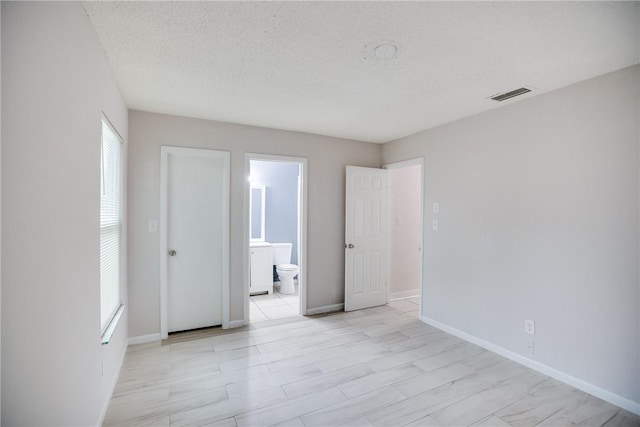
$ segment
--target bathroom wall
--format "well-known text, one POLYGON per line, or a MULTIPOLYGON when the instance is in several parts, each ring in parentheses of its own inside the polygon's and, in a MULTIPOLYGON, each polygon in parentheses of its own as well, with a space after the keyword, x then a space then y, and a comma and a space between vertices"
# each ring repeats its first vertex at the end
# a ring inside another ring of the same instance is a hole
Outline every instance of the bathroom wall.
POLYGON ((297 251, 298 205, 298 185, 299 165, 285 162, 261 161, 252 160, 250 168, 252 184, 257 185, 264 185, 266 189, 265 227, 266 231, 265 238, 269 243, 293 243, 291 263, 298 264, 297 251))
POLYGON ((640 114, 640 66, 635 66, 536 96, 383 145, 384 163, 421 157, 425 159, 424 267, 423 316, 576 378, 618 397, 617 404, 632 407, 640 402, 640 287, 638 263, 640 252, 639 118, 640 114), (524 319, 535 320, 535 337, 524 332, 524 319), (438 232, 428 226, 435 218, 440 222, 438 232), (535 340, 535 354, 529 353, 528 344, 535 340), (428 208, 438 201, 439 214, 428 208))

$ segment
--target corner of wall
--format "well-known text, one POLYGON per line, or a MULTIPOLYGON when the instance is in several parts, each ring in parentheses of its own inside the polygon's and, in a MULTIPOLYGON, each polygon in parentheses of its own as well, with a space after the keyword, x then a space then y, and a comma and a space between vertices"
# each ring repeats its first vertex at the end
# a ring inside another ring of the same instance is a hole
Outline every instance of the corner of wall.
MULTIPOLYGON (((2 161, 1 157, 2 145, 2 120, 1 101, 0 103, 0 425, 2 425, 2 368, 2 321, 1 323, 2 315, 1 309, 2 305, 2 260, 1 249, 2 245, 1 228, 2 220, 1 216, 2 208, 1 181, 2 172, 1 167, 2 161)), ((2 23, 2 3, 0 3, 0 50, 1 52, 2 38, 2 23)), ((1 90, 2 92, 1 77, 2 63, 0 54, 0 99, 2 99, 1 90)))

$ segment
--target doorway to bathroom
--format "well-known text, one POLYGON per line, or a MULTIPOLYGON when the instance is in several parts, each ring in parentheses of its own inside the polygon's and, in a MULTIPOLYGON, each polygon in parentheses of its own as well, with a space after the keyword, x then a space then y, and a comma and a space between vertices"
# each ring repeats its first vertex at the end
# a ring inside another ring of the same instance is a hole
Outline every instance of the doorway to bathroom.
POLYGON ((247 154, 245 158, 246 181, 245 186, 245 260, 244 315, 245 323, 278 319, 306 314, 306 159, 293 157, 258 154, 247 154))

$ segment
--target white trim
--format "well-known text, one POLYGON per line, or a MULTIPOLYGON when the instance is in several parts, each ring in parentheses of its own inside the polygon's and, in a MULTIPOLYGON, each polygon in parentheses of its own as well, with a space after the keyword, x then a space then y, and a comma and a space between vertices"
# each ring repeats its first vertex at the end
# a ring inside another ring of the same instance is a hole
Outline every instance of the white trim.
MULTIPOLYGON (((424 276, 424 266, 425 262, 424 247, 424 222, 425 209, 424 205, 425 201, 425 195, 424 197, 425 187, 424 157, 422 157, 386 164, 382 167, 385 169, 396 169, 416 165, 420 165, 420 220, 419 235, 421 236, 420 243, 420 251, 421 253, 419 270, 420 286, 418 290, 419 302, 419 315, 423 316, 423 291, 425 287, 424 276)), ((391 300, 391 295, 388 293, 388 300, 391 300)), ((388 266, 388 271, 390 271, 390 266, 388 266)), ((388 255, 387 260, 391 259, 388 255)), ((388 214, 389 221, 391 220, 388 214)), ((390 244, 388 246, 390 249, 390 244)))
POLYGON ((338 303, 340 304, 335 304, 329 305, 313 308, 307 309, 307 315, 314 315, 344 310, 344 304, 342 303, 338 303))
POLYGON ((105 329, 105 330, 101 336, 101 345, 105 345, 109 344, 112 336, 115 331, 120 319, 124 312, 125 307, 122 303, 116 311, 105 329))
POLYGON ((161 340, 161 334, 159 333, 153 333, 155 334, 151 334, 140 336, 132 337, 128 338, 128 343, 127 341, 128 346, 142 344, 159 341, 161 340))
POLYGON ((245 153, 244 177, 245 177, 243 186, 244 190, 244 203, 243 234, 243 242, 242 246, 243 250, 243 283, 242 287, 243 293, 243 323, 248 324, 250 320, 250 266, 249 259, 250 232, 250 189, 251 185, 250 178, 250 159, 249 155, 245 153))
POLYGON ((243 297, 244 303, 243 312, 244 324, 248 324, 250 320, 249 277, 250 268, 249 263, 249 246, 250 240, 249 229, 250 213, 249 208, 251 184, 249 180, 251 160, 268 161, 291 163, 297 163, 300 167, 298 205, 298 261, 299 271, 298 278, 299 290, 300 316, 309 314, 307 310, 307 202, 308 161, 306 158, 252 153, 245 153, 244 205, 243 271, 243 297))
MULTIPOLYGON (((111 398, 115 390, 119 377, 119 375, 114 375, 112 381, 108 390, 107 398, 102 409, 99 419, 98 426, 102 426, 104 422, 111 400, 111 398)), ((117 369, 116 368, 115 372, 120 373, 122 369, 126 355, 127 350, 127 346, 123 346, 123 350, 119 358, 117 369)))
POLYGON ((389 301, 391 301, 405 299, 416 297, 420 297, 420 289, 415 289, 413 290, 390 293, 389 296, 389 301))
POLYGON ((165 148, 161 146, 161 156, 160 196, 160 265, 160 332, 162 340, 168 338, 168 298, 167 259, 166 254, 168 249, 167 238, 167 231, 168 199, 167 195, 168 181, 168 153, 165 148))
POLYGON ((301 268, 297 281, 299 292, 300 315, 307 315, 307 226, 307 215, 308 211, 307 207, 308 193, 308 162, 306 158, 301 160, 301 172, 299 178, 299 197, 298 201, 299 217, 299 225, 300 229, 298 235, 299 264, 301 268))
POLYGON ((402 168, 415 165, 419 165, 423 166, 424 164, 424 160, 423 156, 418 158, 410 159, 408 160, 389 163, 385 164, 382 169, 393 169, 402 168))
POLYGON ((425 316, 421 316, 420 320, 443 331, 493 352, 562 382, 638 415, 640 415, 640 403, 634 402, 624 397, 553 368, 496 345, 467 333, 425 316))
POLYGON ((229 322, 229 329, 241 327, 246 325, 247 324, 244 319, 239 319, 241 320, 234 320, 229 322))
POLYGON ((229 242, 230 176, 230 153, 226 151, 167 146, 161 146, 160 207, 160 311, 161 329, 160 334, 162 339, 168 338, 168 286, 167 253, 168 249, 167 240, 167 224, 168 206, 167 192, 168 180, 168 155, 173 154, 221 158, 223 162, 223 192, 222 197, 224 205, 222 211, 222 248, 222 329, 229 329, 229 250, 230 246, 229 242))

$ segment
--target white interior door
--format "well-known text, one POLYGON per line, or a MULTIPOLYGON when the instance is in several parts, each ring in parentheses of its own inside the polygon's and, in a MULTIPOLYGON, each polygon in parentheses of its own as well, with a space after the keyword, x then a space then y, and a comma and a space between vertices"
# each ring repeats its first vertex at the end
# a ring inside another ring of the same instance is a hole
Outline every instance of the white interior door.
POLYGON ((387 229, 387 170, 379 169, 347 166, 346 173, 345 281, 345 311, 349 311, 386 304, 387 300, 387 246, 388 242, 387 229))
POLYGON ((224 227, 225 190, 225 156, 216 156, 216 152, 208 150, 185 150, 178 153, 169 153, 167 160, 167 308, 168 332, 180 331, 222 324, 223 255, 224 227), (208 151, 210 155, 202 155, 208 151))

